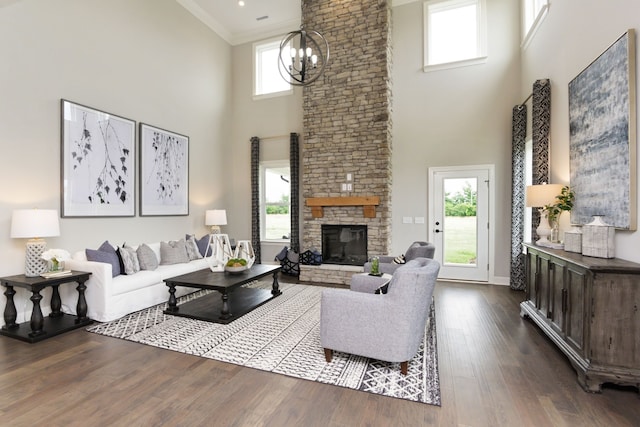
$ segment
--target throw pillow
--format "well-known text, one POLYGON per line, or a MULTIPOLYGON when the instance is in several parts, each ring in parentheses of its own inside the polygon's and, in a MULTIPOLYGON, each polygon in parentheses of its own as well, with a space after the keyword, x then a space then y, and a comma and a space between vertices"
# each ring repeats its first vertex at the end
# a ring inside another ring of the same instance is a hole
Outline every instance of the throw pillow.
POLYGON ((403 254, 399 256, 395 258, 394 258, 392 262, 395 264, 404 264, 406 263, 406 259, 404 254, 403 254))
POLYGON ((136 251, 140 267, 140 269, 145 270, 155 270, 158 266, 158 260, 154 251, 146 244, 141 244, 136 251))
POLYGON ((287 256, 288 249, 285 245, 282 250, 275 256, 275 260, 278 261, 282 262, 287 256))
POLYGON ((119 259, 115 249, 107 240, 96 250, 90 249, 86 249, 85 251, 88 262, 89 261, 101 262, 111 264, 112 268, 112 277, 115 277, 121 274, 120 265, 119 259))
POLYGON ((186 241, 185 245, 187 253, 189 260, 193 260, 200 259, 203 257, 200 253, 199 249, 198 244, 195 238, 195 235, 186 235, 186 241))
POLYGON ((118 251, 123 262, 124 270, 124 274, 127 275, 135 274, 136 272, 140 271, 140 267, 136 251, 133 248, 124 246, 125 247, 119 247, 118 251))
POLYGON ((199 252, 200 253, 202 257, 207 256, 211 256, 212 254, 212 250, 210 249, 207 251, 210 238, 211 237, 207 234, 206 234, 199 239, 195 239, 195 235, 193 236, 196 241, 199 252))
POLYGON ((172 241, 166 242, 162 241, 160 245, 160 249, 161 257, 160 264, 164 265, 182 263, 188 263, 189 261, 185 245, 185 241, 186 240, 182 239, 177 241, 172 241))

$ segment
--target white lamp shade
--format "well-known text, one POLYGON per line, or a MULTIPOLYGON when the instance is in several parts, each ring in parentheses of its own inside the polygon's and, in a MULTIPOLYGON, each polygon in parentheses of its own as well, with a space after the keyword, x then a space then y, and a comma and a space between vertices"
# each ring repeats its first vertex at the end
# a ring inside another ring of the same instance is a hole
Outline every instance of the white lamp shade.
POLYGON ((539 185, 535 185, 527 186, 526 191, 526 207, 543 207, 547 205, 555 203, 556 196, 560 195, 563 185, 559 184, 543 184, 539 185))
POLYGON ((59 223, 57 210, 33 209, 25 209, 23 210, 14 210, 12 215, 11 234, 11 238, 36 238, 56 236, 60 235, 59 223))
POLYGON ((205 214, 205 225, 212 226, 226 225, 227 223, 226 210, 222 209, 223 210, 207 210, 205 214))

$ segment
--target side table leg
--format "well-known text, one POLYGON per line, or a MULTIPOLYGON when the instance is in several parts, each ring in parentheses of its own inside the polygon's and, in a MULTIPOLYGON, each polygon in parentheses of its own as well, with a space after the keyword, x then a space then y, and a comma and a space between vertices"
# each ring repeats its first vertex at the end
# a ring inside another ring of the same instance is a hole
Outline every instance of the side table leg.
POLYGON ((276 296, 281 294, 281 292, 279 289, 278 274, 278 270, 277 270, 273 273, 273 277, 272 292, 271 290, 272 295, 276 296))
POLYGON ((227 294, 226 289, 222 294, 222 305, 221 314, 219 318, 224 320, 228 319, 233 316, 232 315, 229 311, 228 298, 229 300, 228 292, 227 294))
POLYGON ((78 286, 75 288, 78 292, 78 299, 76 309, 77 317, 75 321, 76 323, 80 323, 88 321, 87 315, 88 307, 86 301, 85 294, 86 286, 83 281, 78 281, 78 286))
POLYGON ((49 317, 56 318, 62 316, 63 314, 61 311, 61 300, 59 292, 59 285, 52 285, 51 308, 51 312, 49 317))
POLYGON ((30 299, 33 303, 32 313, 30 322, 31 330, 29 334, 30 337, 35 337, 44 334, 43 327, 44 320, 41 309, 40 304, 42 297, 38 291, 33 291, 30 299))
POLYGON ((173 312, 177 312, 179 309, 177 306, 177 300, 175 294, 176 290, 175 288, 175 284, 171 282, 170 282, 166 284, 169 288, 169 294, 168 306, 167 311, 173 312))
POLYGON ((6 297, 6 303, 4 313, 4 319, 5 325, 1 327, 4 330, 14 329, 19 327, 16 323, 17 313, 13 297, 16 293, 12 286, 7 285, 4 294, 6 297))

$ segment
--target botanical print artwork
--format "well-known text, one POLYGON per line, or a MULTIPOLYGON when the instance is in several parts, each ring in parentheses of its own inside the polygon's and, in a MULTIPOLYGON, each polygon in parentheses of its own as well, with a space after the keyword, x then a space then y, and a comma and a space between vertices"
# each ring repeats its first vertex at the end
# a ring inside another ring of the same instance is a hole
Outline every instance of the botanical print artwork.
POLYGON ((141 215, 188 215, 188 137, 143 124, 140 125, 141 160, 141 215))
POLYGON ((635 195, 635 158, 630 157, 635 151, 635 112, 631 113, 631 100, 635 98, 635 76, 633 72, 634 32, 630 31, 619 39, 573 80, 569 84, 570 148, 570 182, 575 195, 575 202, 571 214, 572 223, 588 224, 594 215, 603 215, 606 222, 622 229, 634 229, 636 220, 635 195))
POLYGON ((134 191, 135 185, 134 173, 135 157, 135 122, 63 100, 62 102, 63 138, 63 216, 129 216, 135 213, 134 191))

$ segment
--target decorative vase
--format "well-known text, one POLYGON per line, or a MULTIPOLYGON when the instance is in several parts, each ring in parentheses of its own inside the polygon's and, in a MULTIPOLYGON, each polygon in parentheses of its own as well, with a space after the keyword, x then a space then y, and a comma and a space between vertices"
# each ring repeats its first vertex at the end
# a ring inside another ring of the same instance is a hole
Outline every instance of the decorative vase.
POLYGON ((578 227, 573 227, 572 229, 564 232, 564 250, 569 252, 582 253, 582 230, 578 227))
POLYGON ((582 255, 603 258, 615 258, 615 243, 614 238, 615 232, 615 228, 603 221, 603 217, 598 215, 593 217, 593 221, 583 226, 582 235, 582 255))
POLYGON ((380 275, 379 268, 379 258, 377 257, 373 257, 371 261, 371 265, 370 274, 371 275, 377 276, 380 275))
POLYGON ((63 263, 54 258, 53 257, 50 261, 49 270, 51 272, 55 272, 63 270, 63 263))

